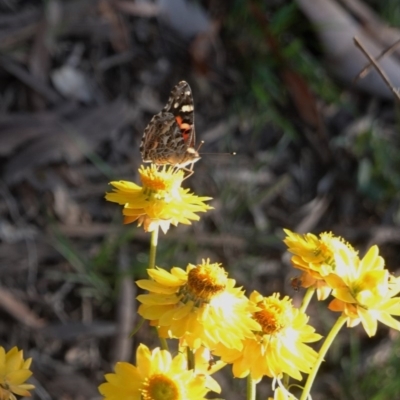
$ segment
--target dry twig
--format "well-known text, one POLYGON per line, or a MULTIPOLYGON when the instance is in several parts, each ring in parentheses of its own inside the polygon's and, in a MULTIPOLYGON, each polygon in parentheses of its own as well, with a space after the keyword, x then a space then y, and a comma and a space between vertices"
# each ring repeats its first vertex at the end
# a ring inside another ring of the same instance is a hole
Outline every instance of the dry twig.
MULTIPOLYGON (((396 41, 390 46, 381 52, 374 60, 378 61, 384 57, 384 56, 392 54, 393 52, 400 43, 400 39, 396 41)), ((354 79, 354 84, 358 79, 362 79, 363 78, 372 70, 373 66, 371 63, 367 63, 366 65, 354 79)))
MULTIPOLYGON (((393 94, 398 102, 400 102, 400 97, 399 90, 394 87, 390 81, 390 80, 387 75, 382 69, 379 65, 376 60, 365 48, 361 43, 357 37, 353 38, 355 44, 363 53, 368 59, 370 63, 376 70, 382 78, 393 94)), ((360 75, 359 73, 357 77, 360 75)))

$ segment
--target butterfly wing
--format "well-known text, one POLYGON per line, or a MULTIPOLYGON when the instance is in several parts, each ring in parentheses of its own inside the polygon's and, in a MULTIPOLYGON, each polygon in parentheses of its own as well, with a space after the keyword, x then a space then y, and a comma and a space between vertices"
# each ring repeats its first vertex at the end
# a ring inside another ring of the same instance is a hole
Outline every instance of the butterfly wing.
POLYGON ((173 88, 167 103, 163 110, 165 113, 170 113, 174 116, 177 123, 180 128, 187 147, 195 147, 194 111, 194 103, 191 89, 189 85, 186 81, 181 81, 173 88))
POLYGON ((140 151, 142 156, 143 162, 152 162, 156 164, 164 164, 169 162, 173 149, 185 147, 186 146, 179 127, 176 122, 175 117, 170 113, 162 111, 154 116, 153 117, 145 129, 140 147, 140 151))
POLYGON ((168 164, 183 168, 188 164, 192 164, 201 158, 194 147, 195 143, 194 118, 194 109, 192 93, 189 85, 184 81, 180 81, 173 89, 166 105, 162 111, 154 116, 145 129, 140 147, 143 162, 152 162, 159 165, 168 164))

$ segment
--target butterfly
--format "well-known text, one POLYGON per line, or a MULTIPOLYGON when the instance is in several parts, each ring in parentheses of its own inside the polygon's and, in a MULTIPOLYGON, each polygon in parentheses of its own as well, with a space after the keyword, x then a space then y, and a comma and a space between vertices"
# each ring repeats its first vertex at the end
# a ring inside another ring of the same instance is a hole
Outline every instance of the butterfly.
POLYGON ((151 120, 145 129, 140 146, 140 150, 143 162, 150 162, 160 166, 166 164, 185 169, 186 166, 194 163, 201 158, 198 152, 195 148, 194 106, 191 88, 187 82, 181 80, 172 90, 170 96, 166 105, 161 112, 153 116, 151 120))

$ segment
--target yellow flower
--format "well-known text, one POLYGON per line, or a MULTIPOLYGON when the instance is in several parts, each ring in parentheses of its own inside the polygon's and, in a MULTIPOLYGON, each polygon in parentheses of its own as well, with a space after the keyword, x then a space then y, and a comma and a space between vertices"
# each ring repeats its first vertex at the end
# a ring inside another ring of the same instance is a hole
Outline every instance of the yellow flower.
MULTIPOLYGON (((115 373, 105 374, 106 382, 99 386, 99 392, 103 395, 105 400, 180 400, 184 399, 189 400, 203 400, 209 391, 207 384, 211 382, 211 376, 208 381, 205 375, 197 374, 187 368, 187 361, 184 354, 178 354, 174 359, 168 351, 157 348, 151 351, 144 345, 140 344, 137 350, 136 357, 137 367, 127 362, 118 362, 115 367, 115 373)), ((219 385, 214 381, 212 390, 220 391, 219 385)))
POLYGON ((250 299, 260 310, 253 313, 253 317, 259 324, 261 328, 256 332, 255 338, 245 338, 242 350, 226 349, 224 345, 219 345, 214 352, 225 362, 233 364, 233 376, 242 378, 250 374, 252 379, 259 381, 264 375, 278 379, 285 373, 294 378, 300 380, 302 371, 309 374, 318 354, 305 343, 317 341, 322 337, 317 334, 312 326, 307 325, 308 317, 293 306, 291 300, 287 296, 280 300, 279 293, 269 297, 264 297, 255 291, 251 294, 250 299))
POLYGON ((161 337, 180 338, 182 346, 188 346, 192 349, 197 349, 202 345, 210 349, 214 348, 221 341, 226 347, 241 349, 243 339, 247 337, 253 337, 252 329, 259 330, 259 325, 251 319, 251 312, 256 309, 245 296, 241 288, 236 288, 234 280, 228 278, 225 270, 218 264, 203 260, 202 264, 196 265, 189 264, 185 270, 175 267, 169 272, 162 269, 149 269, 148 273, 152 280, 141 280, 137 281, 138 286, 149 291, 149 294, 137 296, 141 304, 138 313, 146 319, 150 320, 151 324, 158 327, 158 332, 161 337))
POLYGON ((287 229, 283 229, 287 236, 283 241, 288 247, 288 251, 295 255, 290 259, 294 267, 304 271, 299 279, 300 285, 306 288, 311 287, 317 289, 318 300, 323 300, 327 298, 331 290, 326 283, 324 277, 335 271, 335 255, 337 251, 342 250, 347 252, 350 257, 357 258, 357 253, 350 244, 346 242, 341 238, 327 232, 321 233, 318 237, 310 233, 302 235, 292 232, 287 229))
POLYGON ((145 231, 150 232, 160 227, 166 234, 171 224, 175 226, 179 223, 186 224, 191 224, 191 220, 197 221, 200 219, 196 212, 204 212, 212 208, 203 202, 212 199, 208 197, 199 197, 189 192, 189 189, 185 189, 181 187, 182 182, 184 178, 184 172, 170 167, 159 169, 154 164, 149 167, 142 166, 139 170, 140 178, 143 186, 141 187, 132 182, 124 181, 119 181, 111 182, 114 191, 105 195, 106 200, 117 203, 124 206, 123 210, 124 220, 126 224, 138 221, 138 226, 143 225, 145 231))
POLYGON ((26 360, 23 359, 23 351, 18 349, 17 347, 14 347, 6 353, 4 348, 0 346, 0 400, 15 400, 16 398, 14 394, 27 397, 32 395, 28 391, 34 389, 34 385, 24 383, 33 373, 29 370, 32 359, 30 358, 26 360))
POLYGON ((377 330, 377 320, 392 328, 400 331, 400 322, 392 317, 392 315, 400 316, 400 297, 395 297, 400 291, 400 277, 396 278, 389 273, 384 267, 384 260, 379 254, 379 250, 377 246, 372 246, 362 260, 349 257, 347 253, 343 251, 339 251, 335 256, 336 260, 336 266, 335 273, 326 277, 326 281, 333 288, 332 295, 336 298, 330 303, 329 308, 334 311, 341 311, 347 318, 347 325, 350 327, 357 325, 361 322, 368 335, 373 337, 377 330))

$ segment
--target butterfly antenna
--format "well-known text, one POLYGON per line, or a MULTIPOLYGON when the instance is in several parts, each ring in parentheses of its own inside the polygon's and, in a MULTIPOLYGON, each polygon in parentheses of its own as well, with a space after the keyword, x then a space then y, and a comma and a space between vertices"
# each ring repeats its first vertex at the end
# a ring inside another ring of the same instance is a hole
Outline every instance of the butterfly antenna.
POLYGON ((199 152, 200 148, 202 147, 205 142, 203 140, 201 141, 200 142, 196 151, 199 152))
POLYGON ((225 155, 234 156, 238 154, 235 152, 228 152, 226 153, 200 153, 201 156, 206 155, 225 155))
MULTIPOLYGON (((201 155, 229 155, 234 156, 238 153, 234 152, 229 152, 227 153, 201 153, 201 155)), ((199 145, 196 151, 199 152, 200 148, 202 147, 205 142, 202 140, 199 144, 199 145)))

